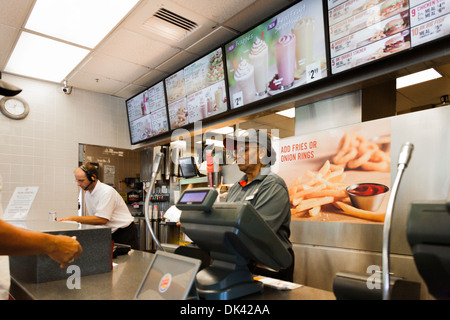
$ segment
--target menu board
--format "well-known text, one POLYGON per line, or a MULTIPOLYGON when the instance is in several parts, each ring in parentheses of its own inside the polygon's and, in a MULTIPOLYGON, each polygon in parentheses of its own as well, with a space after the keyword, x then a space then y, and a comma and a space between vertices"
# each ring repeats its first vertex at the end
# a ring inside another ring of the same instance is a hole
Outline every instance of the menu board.
POLYGON ((303 0, 225 45, 231 109, 237 108, 248 104, 320 79, 327 76, 325 36, 322 1, 312 0, 303 0))
POLYGON ((143 92, 131 98, 126 101, 128 118, 130 133, 131 143, 134 144, 138 143, 155 136, 169 131, 168 119, 167 114, 164 86, 162 81, 143 92))
POLYGON ((174 129, 212 116, 227 111, 227 99, 225 82, 224 67, 222 56, 222 49, 219 48, 176 73, 165 79, 170 123, 171 128, 174 129))
POLYGON ((431 0, 427 1, 419 0, 410 0, 411 30, 411 35, 412 47, 417 46, 450 34, 450 0, 431 0))
POLYGON ((331 67, 332 73, 335 74, 396 53, 449 34, 450 22, 449 12, 450 0, 432 0, 428 1, 420 0, 328 0, 328 9, 331 67))

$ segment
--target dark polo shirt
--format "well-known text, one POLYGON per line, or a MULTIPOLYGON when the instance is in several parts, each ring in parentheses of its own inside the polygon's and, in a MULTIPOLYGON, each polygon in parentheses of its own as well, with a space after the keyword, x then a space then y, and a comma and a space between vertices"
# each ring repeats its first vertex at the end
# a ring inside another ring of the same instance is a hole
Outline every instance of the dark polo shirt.
POLYGON ((287 187, 283 179, 272 172, 267 167, 262 169, 259 175, 249 183, 247 183, 247 175, 245 175, 231 187, 227 196, 226 202, 242 202, 247 201, 251 203, 280 239, 287 249, 293 247, 289 239, 290 233, 290 223, 291 219, 289 195, 287 187))

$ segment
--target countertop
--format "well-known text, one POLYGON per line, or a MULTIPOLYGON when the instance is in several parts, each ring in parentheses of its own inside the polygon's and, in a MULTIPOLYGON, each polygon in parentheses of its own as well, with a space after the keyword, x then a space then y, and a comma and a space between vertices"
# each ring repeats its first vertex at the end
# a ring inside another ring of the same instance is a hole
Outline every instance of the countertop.
MULTIPOLYGON (((99 274, 84 276, 80 278, 80 289, 69 289, 67 285, 68 280, 60 280, 43 283, 29 283, 11 278, 11 295, 18 300, 24 299, 43 300, 130 300, 134 299, 135 294, 152 260, 154 255, 143 251, 132 250, 126 255, 118 256, 114 261, 113 271, 99 274)), ((255 294, 245 297, 245 299, 260 300, 335 300, 335 296, 332 292, 304 286, 296 289, 287 291, 280 291, 265 286, 263 294, 255 294)), ((68 272, 68 278, 72 275, 68 272)))

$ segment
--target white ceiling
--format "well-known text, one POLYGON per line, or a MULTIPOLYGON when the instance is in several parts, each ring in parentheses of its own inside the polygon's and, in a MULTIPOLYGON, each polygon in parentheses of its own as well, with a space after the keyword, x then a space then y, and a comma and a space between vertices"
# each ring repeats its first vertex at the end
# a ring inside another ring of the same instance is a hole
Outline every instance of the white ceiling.
MULTIPOLYGON (((120 97, 127 99, 181 68, 225 43, 276 12, 291 4, 290 0, 162 0, 140 0, 131 12, 119 24, 67 77, 67 84, 73 87, 120 97), (143 23, 162 7, 197 23, 200 26, 180 41, 173 41, 161 37, 142 28, 143 23)), ((0 38, 2 42, 0 49, 0 71, 4 70, 13 49, 24 27, 36 0, 0 0, 0 38)))
MULTIPOLYGON (((128 99, 171 74, 232 39, 270 16, 295 2, 294 0, 140 0, 135 7, 108 35, 67 77, 69 86, 128 99), (175 42, 149 32, 142 28, 142 24, 162 7, 197 23, 199 27, 180 41, 175 42)), ((0 38, 2 42, 0 49, 0 71, 4 70, 13 49, 24 27, 36 0, 0 0, 0 38)), ((450 64, 434 66, 445 77, 424 84, 397 90, 397 112, 407 112, 426 105, 438 104, 442 95, 450 93, 450 64)), ((268 115, 251 121, 253 127, 264 127, 281 121, 278 115, 268 115)), ((293 127, 283 122, 281 136, 292 136, 293 127)), ((404 74, 420 70, 403 70, 404 74)), ((291 124, 293 119, 284 119, 291 124)))

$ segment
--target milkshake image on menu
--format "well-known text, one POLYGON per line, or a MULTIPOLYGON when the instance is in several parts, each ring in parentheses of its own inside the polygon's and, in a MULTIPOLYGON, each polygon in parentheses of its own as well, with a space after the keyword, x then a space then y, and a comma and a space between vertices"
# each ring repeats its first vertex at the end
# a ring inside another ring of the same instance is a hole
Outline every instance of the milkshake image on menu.
POLYGON ((256 93, 259 96, 265 94, 267 91, 269 79, 268 78, 268 49, 267 44, 263 41, 261 36, 261 39, 257 37, 251 48, 249 55, 249 59, 254 68, 254 77, 256 93))
POLYGON ((278 77, 281 81, 281 89, 288 89, 293 85, 294 81, 296 59, 295 54, 295 34, 286 34, 279 38, 279 39, 275 45, 275 50, 276 60, 278 72, 278 77))
POLYGON ((222 87, 219 87, 214 93, 215 100, 216 106, 216 110, 222 110, 223 100, 223 94, 222 87))
POLYGON ((201 96, 200 99, 200 107, 201 119, 202 119, 206 118, 208 114, 208 110, 207 103, 205 103, 205 100, 203 96, 201 96))
POLYGON ((296 36, 295 46, 296 56, 296 74, 299 78, 306 71, 306 67, 313 62, 314 41, 315 20, 311 17, 306 17, 306 18, 299 20, 292 29, 292 33, 296 36))
POLYGON ((255 97, 256 87, 255 89, 254 74, 254 68, 246 59, 241 58, 240 64, 238 65, 234 74, 234 78, 239 89, 241 90, 243 99, 243 103, 247 104, 254 101, 255 97))

